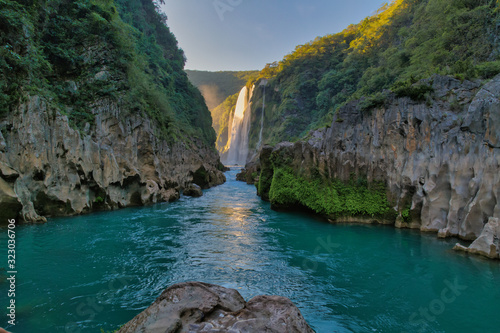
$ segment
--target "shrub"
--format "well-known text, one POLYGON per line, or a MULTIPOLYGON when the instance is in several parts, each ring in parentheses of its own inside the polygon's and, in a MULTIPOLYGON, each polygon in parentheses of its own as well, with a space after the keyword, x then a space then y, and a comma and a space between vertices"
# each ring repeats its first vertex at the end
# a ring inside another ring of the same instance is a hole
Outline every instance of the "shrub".
POLYGON ((344 216, 359 216, 382 217, 391 216, 391 208, 385 193, 385 185, 380 183, 374 183, 369 187, 366 180, 362 178, 345 183, 337 179, 327 182, 321 180, 317 177, 313 179, 307 179, 295 175, 292 170, 286 167, 275 168, 269 193, 270 202, 282 206, 292 206, 301 205, 310 209, 316 213, 339 217, 344 216))
POLYGON ((361 101, 360 105, 360 109, 363 111, 368 111, 375 108, 381 107, 386 104, 385 103, 388 95, 382 92, 379 92, 367 97, 361 101))
POLYGON ((487 62, 477 65, 476 68, 478 75, 485 79, 491 78, 495 76, 500 73, 500 61, 495 61, 491 62, 487 62))
POLYGON ((407 223, 411 222, 410 208, 408 208, 404 209, 401 213, 401 216, 404 222, 407 223))
POLYGON ((412 84, 412 80, 407 80, 405 81, 399 81, 395 83, 391 89, 397 97, 408 97, 415 101, 424 101, 427 95, 434 92, 434 90, 432 86, 428 84, 420 83, 416 83, 412 84))

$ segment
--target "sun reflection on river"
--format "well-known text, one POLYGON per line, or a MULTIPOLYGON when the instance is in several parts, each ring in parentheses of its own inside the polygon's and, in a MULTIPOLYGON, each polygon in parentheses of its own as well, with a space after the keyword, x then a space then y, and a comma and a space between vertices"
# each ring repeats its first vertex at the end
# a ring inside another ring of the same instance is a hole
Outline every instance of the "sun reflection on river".
MULTIPOLYGON (((248 300, 257 295, 280 295, 290 298, 299 308, 306 319, 317 332, 387 332, 416 331, 408 320, 409 316, 439 299, 447 280, 467 287, 429 327, 429 332, 494 332, 498 308, 500 269, 498 263, 460 255, 451 251, 453 240, 439 240, 434 236, 382 226, 331 225, 297 213, 275 213, 255 195, 255 188, 234 180, 237 170, 226 173, 228 181, 225 185, 205 191, 202 198, 183 197, 177 202, 69 218, 52 219, 49 223, 39 226, 26 225, 18 227, 20 284, 22 288, 16 298, 19 314, 19 323, 12 332, 68 332, 68 322, 73 332, 112 331, 149 306, 167 286, 184 281, 202 281, 236 289, 248 300), (90 316, 89 302, 99 296, 102 301, 90 316), (334 251, 328 251, 324 244, 335 244, 334 251)), ((0 244, 6 240, 0 236, 0 244)))

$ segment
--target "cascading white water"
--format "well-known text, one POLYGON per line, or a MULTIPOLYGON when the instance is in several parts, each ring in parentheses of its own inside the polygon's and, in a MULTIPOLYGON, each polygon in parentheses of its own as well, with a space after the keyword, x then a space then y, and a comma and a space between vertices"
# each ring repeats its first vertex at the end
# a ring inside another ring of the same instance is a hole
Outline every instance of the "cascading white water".
POLYGON ((261 116, 261 126, 260 130, 258 143, 256 148, 258 152, 262 144, 262 140, 264 123, 264 118, 265 104, 266 90, 267 80, 262 80, 260 85, 263 86, 263 102, 261 116))
POLYGON ((228 144, 229 146, 228 152, 224 164, 229 165, 245 165, 248 154, 248 144, 250 125, 251 111, 250 107, 251 103, 250 102, 255 86, 253 86, 249 94, 247 87, 242 88, 238 97, 231 128, 231 133, 228 144))

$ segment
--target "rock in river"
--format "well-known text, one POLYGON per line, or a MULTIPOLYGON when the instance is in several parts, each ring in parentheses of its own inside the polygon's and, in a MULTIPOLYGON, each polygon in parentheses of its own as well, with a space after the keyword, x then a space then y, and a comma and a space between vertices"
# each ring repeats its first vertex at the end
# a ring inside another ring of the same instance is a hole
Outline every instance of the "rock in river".
POLYGON ((299 310, 288 298, 277 296, 257 296, 246 302, 236 290, 199 282, 187 282, 174 285, 166 289, 154 303, 121 328, 117 333, 152 333, 195 332, 281 332, 285 333, 313 332, 302 316, 299 310))
POLYGON ((183 194, 187 196, 196 197, 201 197, 203 194, 201 187, 195 184, 190 184, 184 189, 183 194))

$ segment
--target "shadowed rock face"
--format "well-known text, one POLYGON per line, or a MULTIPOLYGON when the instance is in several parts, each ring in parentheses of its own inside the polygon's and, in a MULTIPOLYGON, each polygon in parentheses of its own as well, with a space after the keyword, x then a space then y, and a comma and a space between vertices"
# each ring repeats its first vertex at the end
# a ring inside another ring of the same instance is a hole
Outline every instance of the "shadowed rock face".
POLYGON ((201 197, 203 194, 201 187, 195 184, 190 184, 184 189, 183 194, 186 196, 197 197, 201 197))
POLYGON ((493 259, 500 259, 500 224, 498 218, 490 218, 488 222, 483 229, 480 235, 469 247, 465 247, 457 243, 457 244, 454 248, 454 250, 464 251, 469 253, 481 255, 493 259))
MULTIPOLYGON (((474 240, 479 237, 490 217, 500 218, 500 75, 482 86, 477 82, 463 81, 441 76, 435 76, 429 80, 435 91, 432 100, 418 102, 405 98, 390 97, 385 106, 368 112, 360 110, 358 103, 350 103, 337 112, 329 129, 314 133, 311 138, 303 142, 278 144, 273 150, 283 156, 288 156, 293 170, 298 174, 306 176, 315 173, 326 179, 338 178, 346 181, 351 175, 366 176, 368 181, 383 180, 387 185, 387 196, 399 213, 410 207, 411 222, 404 222, 400 215, 395 226, 417 228, 423 231, 437 232, 440 237, 456 236, 468 240, 474 240)), ((269 151, 263 148, 260 159, 263 171, 269 157, 269 151)))
POLYGON ((11 218, 19 217, 27 222, 44 222, 46 217, 80 214, 97 210, 105 210, 177 199, 181 190, 192 181, 198 170, 203 170, 204 183, 199 186, 208 187, 223 183, 226 177, 217 168, 220 159, 215 151, 199 142, 188 144, 180 142, 171 145, 155 136, 156 130, 150 120, 136 115, 124 115, 116 103, 104 100, 94 107, 95 123, 85 127, 84 134, 70 127, 67 117, 54 110, 48 110, 46 104, 38 97, 34 96, 20 106, 17 112, 1 123, 0 150, 1 179, 0 188, 0 207, 6 205, 12 208, 11 218))
POLYGON ((277 296, 256 296, 246 303, 240 294, 235 290, 199 282, 187 282, 174 285, 165 290, 157 300, 149 307, 121 328, 118 333, 164 333, 197 332, 231 332, 235 333, 242 332, 312 333, 313 331, 307 324, 297 308, 289 299, 277 296))

